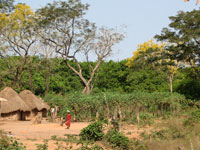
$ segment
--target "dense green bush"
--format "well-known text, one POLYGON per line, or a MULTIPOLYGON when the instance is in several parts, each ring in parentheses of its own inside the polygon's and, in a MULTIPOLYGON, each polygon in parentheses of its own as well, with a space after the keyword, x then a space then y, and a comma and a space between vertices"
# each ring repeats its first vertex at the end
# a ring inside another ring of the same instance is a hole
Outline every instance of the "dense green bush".
POLYGON ((102 139, 104 134, 103 131, 103 124, 100 122, 96 122, 92 123, 85 128, 82 129, 80 133, 80 136, 81 140, 88 140, 97 141, 102 139))
MULTIPOLYGON (((63 95, 72 92, 83 91, 84 85, 78 76, 70 69, 69 69, 61 58, 42 59, 37 56, 27 58, 29 63, 26 64, 23 72, 21 81, 17 81, 16 85, 13 83, 17 69, 17 64, 23 61, 20 56, 12 56, 5 59, 7 60, 5 63, 4 59, 0 59, 0 78, 1 76, 0 85, 0 90, 7 86, 9 86, 19 92, 24 89, 32 90, 36 95, 44 96, 48 93, 54 93, 63 95), (31 75, 32 79, 29 79, 31 75)), ((118 62, 111 61, 106 62, 102 62, 102 63, 97 73, 95 74, 93 82, 94 87, 92 93, 98 93, 107 91, 114 92, 123 92, 127 93, 138 92, 147 92, 151 93, 156 92, 168 92, 169 90, 167 76, 166 72, 150 67, 134 69, 135 68, 129 68, 126 66, 127 60, 123 60, 118 62)), ((198 91, 200 88, 200 82, 198 81, 200 72, 199 70, 197 75, 193 68, 188 68, 183 69, 179 68, 174 79, 173 83, 174 91, 183 94, 188 98, 193 99, 199 99, 200 95, 198 91)), ((90 71, 87 69, 88 65, 88 62, 81 62, 80 64, 82 68, 83 76, 88 79, 90 71)), ((72 61, 70 63, 73 67, 76 64, 72 61)), ((89 62, 92 66, 97 62, 89 62)), ((195 69, 199 69, 200 67, 195 69)))
POLYGON ((108 132, 104 137, 106 141, 106 142, 110 143, 113 148, 116 148, 122 150, 129 150, 129 146, 130 142, 128 138, 121 133, 116 130, 111 129, 111 130, 108 131, 108 132))

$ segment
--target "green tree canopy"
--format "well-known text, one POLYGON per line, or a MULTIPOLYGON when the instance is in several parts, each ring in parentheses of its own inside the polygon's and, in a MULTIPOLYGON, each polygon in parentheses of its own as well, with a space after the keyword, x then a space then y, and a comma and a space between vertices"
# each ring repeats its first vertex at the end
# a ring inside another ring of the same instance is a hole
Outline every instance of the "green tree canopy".
POLYGON ((175 60, 184 62, 192 66, 195 66, 195 64, 199 64, 200 58, 200 10, 194 10, 190 12, 185 12, 181 11, 175 16, 168 17, 171 21, 168 28, 163 28, 163 29, 160 35, 156 35, 155 37, 159 40, 161 41, 165 41, 167 44, 165 48, 170 52, 168 53, 171 58, 175 60))
POLYGON ((8 13, 13 10, 14 6, 14 0, 0 0, 0 12, 3 13, 8 13))

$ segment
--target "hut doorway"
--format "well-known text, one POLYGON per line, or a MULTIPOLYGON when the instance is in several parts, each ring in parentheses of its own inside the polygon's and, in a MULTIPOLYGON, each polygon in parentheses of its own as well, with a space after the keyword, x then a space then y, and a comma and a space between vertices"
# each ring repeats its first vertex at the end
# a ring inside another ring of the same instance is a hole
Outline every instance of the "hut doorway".
POLYGON ((25 112, 21 111, 19 111, 18 116, 18 120, 23 121, 25 121, 26 120, 26 116, 25 112))

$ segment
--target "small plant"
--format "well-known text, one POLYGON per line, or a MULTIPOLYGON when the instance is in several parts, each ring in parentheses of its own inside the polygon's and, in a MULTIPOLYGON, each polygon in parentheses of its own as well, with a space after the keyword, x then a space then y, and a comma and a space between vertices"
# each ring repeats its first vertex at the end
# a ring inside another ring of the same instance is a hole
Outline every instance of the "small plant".
POLYGON ((35 141, 37 141, 37 139, 33 138, 26 138, 26 140, 35 141))
MULTIPOLYGON (((140 119, 140 125, 152 125, 154 122, 152 114, 148 113, 140 113, 139 117, 140 119)), ((135 115, 132 121, 133 124, 136 124, 137 122, 137 118, 135 115)))
POLYGON ((129 149, 138 150, 147 150, 148 149, 146 145, 145 146, 145 142, 141 140, 140 142, 140 140, 132 139, 130 142, 131 148, 129 149))
POLYGON ((87 143, 83 142, 78 143, 81 144, 81 147, 78 148, 78 150, 104 150, 102 147, 96 144, 89 142, 85 142, 87 143))
POLYGON ((164 130, 155 131, 154 130, 150 136, 154 139, 157 140, 164 140, 168 139, 170 135, 169 136, 170 132, 169 134, 168 130, 166 130, 162 129, 164 130))
POLYGON ((48 140, 44 140, 44 143, 42 144, 35 144, 37 148, 36 150, 48 150, 48 140))
POLYGON ((23 143, 18 142, 15 138, 6 136, 4 132, 0 130, 0 150, 25 150, 26 148, 23 144, 23 143))
POLYGON ((89 125, 85 128, 82 129, 80 133, 80 136, 81 140, 88 140, 97 141, 102 139, 104 134, 103 131, 103 124, 100 122, 95 122, 89 125))
POLYGON ((200 110, 199 109, 195 111, 192 111, 190 115, 184 122, 184 126, 189 126, 187 127, 192 126, 190 127, 194 126, 195 123, 200 123, 200 110))
POLYGON ((53 140, 57 140, 57 136, 56 135, 52 135, 51 138, 53 140))
POLYGON ((130 143, 128 138, 126 137, 121 133, 116 130, 110 129, 112 130, 109 130, 107 134, 105 136, 105 140, 112 145, 113 148, 117 148, 121 150, 129 150, 129 145, 130 143))

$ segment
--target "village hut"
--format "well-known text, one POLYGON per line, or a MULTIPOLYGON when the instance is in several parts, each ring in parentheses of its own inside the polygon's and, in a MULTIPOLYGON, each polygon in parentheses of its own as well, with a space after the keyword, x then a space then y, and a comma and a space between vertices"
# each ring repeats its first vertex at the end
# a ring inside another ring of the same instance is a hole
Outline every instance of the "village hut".
POLYGON ((26 103, 22 100, 18 93, 11 88, 9 87, 5 87, 0 93, 0 98, 6 99, 6 101, 2 102, 1 105, 1 118, 7 120, 26 120, 26 115, 27 117, 30 113, 30 109, 26 103))
POLYGON ((31 109, 31 116, 30 116, 31 118, 37 116, 38 112, 42 112, 42 117, 47 117, 47 112, 50 107, 40 98, 39 98, 30 91, 29 90, 25 90, 21 92, 20 92, 19 96, 20 94, 20 96, 24 101, 31 109))

